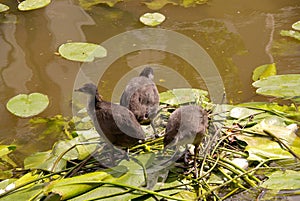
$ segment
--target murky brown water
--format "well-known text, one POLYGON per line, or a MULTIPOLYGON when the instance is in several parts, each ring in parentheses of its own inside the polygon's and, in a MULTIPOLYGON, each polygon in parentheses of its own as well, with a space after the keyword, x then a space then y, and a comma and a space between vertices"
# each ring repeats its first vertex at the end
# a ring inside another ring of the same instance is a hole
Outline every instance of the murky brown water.
MULTIPOLYGON (((49 149, 55 139, 39 140, 37 134, 28 129, 27 120, 15 117, 6 110, 5 104, 11 97, 21 93, 41 92, 49 96, 51 103, 47 110, 40 115, 44 117, 60 114, 67 116, 72 116, 70 103, 72 96, 74 83, 81 64, 77 62, 68 61, 54 54, 57 50, 58 46, 69 41, 78 41, 98 43, 102 43, 116 35, 128 31, 144 27, 138 20, 143 13, 152 11, 138 1, 131 1, 117 4, 113 9, 106 6, 94 6, 90 11, 85 11, 72 0, 60 0, 54 1, 46 8, 29 12, 20 12, 15 9, 14 1, 5 0, 1 2, 11 5, 11 11, 6 14, 0 14, 0 50, 1 84, 0 109, 1 113, 0 126, 0 141, 4 144, 16 143, 22 144, 26 147, 19 150, 22 157, 36 151, 49 149)), ((281 37, 278 32, 282 29, 290 29, 291 24, 300 19, 300 2, 296 0, 254 0, 250 1, 234 0, 211 0, 208 4, 187 8, 169 5, 160 10, 167 18, 160 28, 171 30, 185 35, 193 40, 204 48, 214 61, 223 80, 229 102, 237 103, 261 98, 255 95, 254 90, 251 86, 251 79, 253 68, 266 63, 277 62, 278 74, 293 73, 300 73, 300 52, 299 43, 291 39, 281 37)), ((133 68, 148 64, 156 64, 155 71, 155 79, 160 91, 170 88, 176 88, 190 86, 197 88, 206 88, 202 78, 187 61, 173 54, 162 51, 150 50, 143 50, 130 53, 118 59, 106 69, 100 83, 100 90, 105 99, 109 100, 118 101, 124 83, 134 75, 138 75, 138 70, 131 72, 133 68), (171 73, 170 68, 184 79, 179 79, 171 73)))

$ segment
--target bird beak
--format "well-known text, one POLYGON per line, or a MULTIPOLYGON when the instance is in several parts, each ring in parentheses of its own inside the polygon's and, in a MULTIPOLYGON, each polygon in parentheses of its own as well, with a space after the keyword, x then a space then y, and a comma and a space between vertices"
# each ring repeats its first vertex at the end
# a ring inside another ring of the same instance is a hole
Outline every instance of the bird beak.
POLYGON ((76 92, 83 92, 82 88, 80 88, 78 89, 73 90, 76 92))

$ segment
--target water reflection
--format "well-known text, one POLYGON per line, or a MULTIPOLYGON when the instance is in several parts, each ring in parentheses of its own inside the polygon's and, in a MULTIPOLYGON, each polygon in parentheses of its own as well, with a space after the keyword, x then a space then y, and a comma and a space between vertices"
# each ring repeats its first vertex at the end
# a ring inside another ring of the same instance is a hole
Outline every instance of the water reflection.
MULTIPOLYGON (((0 140, 4 143, 11 143, 28 144, 25 156, 31 152, 50 148, 54 140, 41 145, 40 141, 30 140, 38 136, 38 130, 30 130, 26 119, 20 119, 13 116, 5 109, 5 105, 9 98, 19 93, 43 92, 50 97, 51 105, 41 116, 53 116, 57 114, 72 115, 70 103, 72 97, 74 81, 81 65, 80 63, 65 60, 54 54, 57 50, 58 46, 69 41, 84 41, 96 43, 101 43, 118 34, 144 26, 138 21, 139 16, 145 12, 149 12, 148 8, 139 1, 131 1, 117 4, 116 8, 110 8, 106 6, 94 6, 91 10, 85 11, 72 0, 53 1, 47 8, 29 12, 22 12, 15 10, 16 2, 7 0, 3 1, 12 7, 11 11, 7 14, 1 14, 0 34, 0 66, 1 70, 0 85, 1 94, 0 99, 0 110, 1 114, 0 129, 0 140)), ((249 101, 257 98, 251 85, 251 74, 254 68, 262 64, 269 63, 274 60, 277 64, 280 73, 300 73, 300 53, 299 44, 291 39, 281 37, 278 32, 282 29, 290 29, 290 25, 300 19, 300 7, 297 0, 275 1, 270 0, 262 1, 247 1, 229 0, 225 5, 223 0, 214 0, 207 4, 186 9, 181 7, 169 5, 159 11, 168 17, 160 28, 172 30, 183 34, 191 38, 203 47, 213 59, 222 77, 229 98, 232 102, 249 101)), ((135 67, 140 67, 148 63, 155 63, 155 78, 160 90, 167 88, 176 88, 188 85, 197 88, 206 88, 205 82, 188 62, 173 54, 162 51, 144 50, 130 53, 117 59, 104 73, 100 83, 101 94, 108 100, 118 101, 122 85, 140 70, 135 67), (176 73, 185 78, 186 81, 174 79, 176 73), (158 65, 171 67, 169 70, 162 70, 158 65), (135 69, 131 75, 131 69, 135 69)))

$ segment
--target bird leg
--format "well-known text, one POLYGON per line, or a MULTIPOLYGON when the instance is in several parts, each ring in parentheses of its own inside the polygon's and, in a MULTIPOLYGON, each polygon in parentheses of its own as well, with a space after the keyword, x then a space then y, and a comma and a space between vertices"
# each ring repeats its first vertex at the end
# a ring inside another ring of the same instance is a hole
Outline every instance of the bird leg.
POLYGON ((197 163, 197 159, 200 146, 199 145, 195 145, 194 152, 194 164, 195 178, 198 179, 198 174, 197 163))

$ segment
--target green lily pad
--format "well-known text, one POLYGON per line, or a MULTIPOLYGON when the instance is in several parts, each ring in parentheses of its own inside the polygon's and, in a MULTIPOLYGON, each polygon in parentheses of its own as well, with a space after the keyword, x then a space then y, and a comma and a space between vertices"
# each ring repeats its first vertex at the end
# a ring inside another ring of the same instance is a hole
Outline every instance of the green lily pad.
POLYGON ((149 26, 156 26, 160 24, 165 20, 165 16, 163 14, 155 12, 156 13, 146 13, 140 17, 140 22, 141 22, 146 25, 149 26))
POLYGON ((154 10, 159 10, 164 7, 164 6, 168 4, 177 5, 176 3, 170 0, 154 0, 150 2, 143 2, 149 9, 154 10))
POLYGON ((276 70, 276 64, 274 63, 272 64, 268 64, 262 65, 256 68, 255 69, 253 72, 252 80, 255 81, 260 80, 258 79, 263 79, 270 76, 275 75, 276 75, 277 71, 276 70))
POLYGON ((251 116, 254 115, 261 113, 261 111, 260 110, 250 109, 242 107, 237 107, 233 108, 230 112, 230 117, 237 119, 243 119, 251 116))
POLYGON ((300 32, 292 30, 281 30, 280 33, 281 36, 286 36, 291 37, 295 39, 300 40, 300 32))
POLYGON ((22 1, 18 6, 18 9, 22 11, 26 11, 42 8, 46 6, 51 3, 51 0, 24 0, 26 1, 22 1))
POLYGON ((209 101, 207 97, 208 96, 208 92, 200 89, 182 88, 178 88, 180 89, 175 89, 160 93, 159 95, 160 97, 160 102, 166 104, 173 105, 177 105, 191 103, 206 103, 209 101))
POLYGON ((144 2, 149 9, 154 10, 159 10, 164 7, 164 6, 168 4, 177 5, 187 8, 188 7, 193 7, 200 4, 204 4, 208 2, 208 0, 153 0, 150 2, 144 2))
POLYGON ((300 89, 299 85, 300 81, 300 74, 288 74, 284 75, 277 75, 268 77, 262 80, 255 81, 252 85, 257 88, 256 93, 269 96, 273 96, 281 98, 292 99, 297 102, 300 102, 300 89))
POLYGON ((66 59, 74 61, 85 62, 91 62, 96 58, 102 58, 107 56, 107 52, 105 48, 99 45, 91 43, 75 42, 71 42, 73 43, 66 43, 61 45, 58 50, 61 56, 66 59))
POLYGON ((300 21, 298 21, 296 22, 292 25, 293 30, 294 29, 300 31, 300 21))
POLYGON ((48 96, 40 93, 33 93, 28 95, 26 94, 20 94, 12 98, 8 101, 6 106, 9 111, 13 114, 19 117, 31 117, 36 115, 44 111, 47 107, 49 103, 49 101, 48 96))
POLYGON ((264 182, 261 186, 262 187, 267 189, 282 190, 292 190, 299 189, 300 187, 300 173, 297 171, 292 170, 288 170, 284 171, 278 170, 270 175, 268 180, 264 182))
POLYGON ((109 6, 110 7, 114 7, 118 2, 122 2, 124 0, 79 0, 79 2, 80 6, 84 8, 84 9, 88 9, 93 6, 100 4, 105 4, 109 6))
POLYGON ((8 9, 9 11, 9 7, 7 5, 0 3, 0 13, 3 12, 7 11, 8 9))

